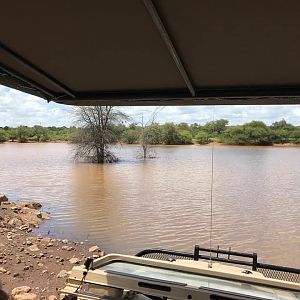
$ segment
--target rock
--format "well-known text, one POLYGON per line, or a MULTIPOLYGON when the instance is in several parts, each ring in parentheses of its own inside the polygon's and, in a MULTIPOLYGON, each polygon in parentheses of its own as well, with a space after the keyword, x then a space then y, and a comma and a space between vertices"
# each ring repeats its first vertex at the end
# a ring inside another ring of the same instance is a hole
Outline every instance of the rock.
POLYGON ((23 224, 25 225, 22 225, 18 228, 21 230, 26 231, 27 230, 28 231, 30 229, 28 224, 23 224))
POLYGON ((67 244, 69 242, 67 241, 69 240, 65 239, 61 241, 63 242, 61 243, 67 244))
POLYGON ((48 247, 52 247, 53 245, 53 243, 49 243, 45 246, 48 247))
POLYGON ((8 225, 12 226, 16 226, 18 227, 22 226, 23 223, 20 219, 16 218, 12 218, 8 223, 8 225))
POLYGON ((0 203, 5 202, 9 201, 8 200, 8 199, 4 194, 0 194, 0 203))
POLYGON ((0 268, 0 273, 6 273, 7 271, 7 270, 1 267, 0 268))
POLYGON ((7 237, 8 240, 12 240, 15 236, 15 234, 11 232, 8 232, 7 237))
POLYGON ((33 242, 30 240, 26 240, 26 245, 31 246, 29 245, 33 245, 33 242))
POLYGON ((24 269, 25 270, 29 270, 30 268, 30 266, 24 266, 23 270, 24 269))
POLYGON ((43 238, 42 241, 47 244, 51 242, 51 238, 45 237, 47 238, 43 238))
POLYGON ((13 277, 19 277, 20 274, 19 273, 15 273, 14 272, 13 277))
POLYGON ((42 204, 38 202, 33 202, 29 203, 24 203, 23 206, 29 208, 39 210, 42 206, 42 204))
POLYGON ((42 213, 42 220, 49 220, 50 218, 48 214, 46 213, 42 213))
POLYGON ((17 287, 12 290, 11 294, 13 297, 19 294, 26 293, 30 292, 31 288, 28 286, 19 286, 21 287, 17 287))
POLYGON ((62 270, 57 274, 57 278, 63 278, 68 276, 68 274, 66 270, 62 270))
POLYGON ((75 249, 71 246, 64 245, 64 247, 63 245, 61 249, 63 250, 70 251, 74 250, 75 249))
POLYGON ((50 295, 48 298, 48 300, 58 300, 56 296, 54 295, 50 295))
POLYGON ((11 206, 11 210, 15 213, 19 213, 22 212, 22 208, 17 206, 13 206, 12 208, 11 206))
POLYGON ((40 250, 36 244, 32 245, 27 248, 32 252, 40 251, 40 250))
POLYGON ((23 293, 19 294, 13 297, 13 300, 36 300, 38 299, 36 294, 32 293, 23 293))
POLYGON ((89 248, 89 252, 97 252, 101 249, 96 245, 94 246, 93 246, 89 248))
POLYGON ((69 258, 69 262, 72 264, 78 264, 80 261, 81 260, 75 257, 74 257, 70 259, 69 258))

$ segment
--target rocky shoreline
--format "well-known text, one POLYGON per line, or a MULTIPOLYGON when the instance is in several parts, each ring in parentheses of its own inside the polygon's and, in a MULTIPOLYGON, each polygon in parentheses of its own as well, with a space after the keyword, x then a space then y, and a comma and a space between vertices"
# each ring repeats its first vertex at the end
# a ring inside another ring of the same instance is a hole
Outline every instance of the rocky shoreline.
POLYGON ((41 211, 41 204, 37 202, 23 203, 10 202, 5 195, 0 195, 0 287, 14 300, 35 300, 40 299, 57 300, 57 290, 64 286, 68 273, 75 264, 82 264, 87 257, 97 258, 106 254, 97 246, 85 244, 82 242, 77 242, 52 238, 47 236, 36 235, 32 233, 32 228, 37 228, 45 221, 49 219, 48 214, 41 211))

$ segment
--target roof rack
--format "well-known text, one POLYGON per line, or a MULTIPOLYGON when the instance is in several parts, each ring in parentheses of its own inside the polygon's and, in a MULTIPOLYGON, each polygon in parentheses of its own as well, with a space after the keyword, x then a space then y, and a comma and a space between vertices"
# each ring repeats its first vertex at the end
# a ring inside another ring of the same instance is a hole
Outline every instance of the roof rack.
POLYGON ((161 260, 172 261, 179 259, 193 260, 198 261, 199 259, 206 260, 210 260, 225 263, 233 264, 243 266, 251 267, 253 271, 257 271, 261 273, 266 277, 281 280, 293 282, 300 283, 300 269, 294 268, 263 263, 259 263, 257 257, 257 253, 249 253, 232 251, 230 247, 228 250, 218 248, 216 249, 212 249, 200 247, 199 245, 195 245, 194 249, 194 253, 185 252, 172 250, 155 248, 142 250, 135 255, 139 257, 144 257, 161 260), (211 257, 210 252, 212 255, 211 257))

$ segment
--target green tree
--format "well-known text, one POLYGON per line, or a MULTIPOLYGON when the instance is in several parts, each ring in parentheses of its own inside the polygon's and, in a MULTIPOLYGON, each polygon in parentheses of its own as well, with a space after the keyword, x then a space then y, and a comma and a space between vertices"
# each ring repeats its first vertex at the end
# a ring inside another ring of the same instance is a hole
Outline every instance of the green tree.
POLYGON ((282 120, 275 122, 270 126, 271 131, 272 129, 273 135, 273 142, 276 143, 286 143, 290 142, 290 137, 291 133, 295 128, 296 127, 291 124, 287 123, 283 118, 282 120))
POLYGON ((218 120, 209 122, 208 122, 203 126, 203 130, 210 134, 221 134, 225 129, 229 122, 230 121, 223 119, 218 120))
POLYGON ((49 139, 48 132, 46 128, 39 125, 34 125, 32 129, 33 135, 34 140, 38 142, 44 142, 48 140, 49 139))
POLYGON ((128 144, 134 144, 138 143, 140 135, 140 129, 136 128, 135 129, 129 128, 124 131, 121 138, 122 141, 128 144))
POLYGON ((198 132, 203 131, 203 126, 200 125, 196 123, 194 123, 190 125, 190 130, 192 134, 193 138, 194 137, 196 136, 198 132))
POLYGON ((164 144, 169 145, 173 145, 180 144, 180 135, 178 130, 174 123, 166 123, 163 125, 162 136, 162 140, 164 144))
POLYGON ((8 136, 9 140, 11 140, 13 143, 16 139, 17 141, 18 135, 18 133, 16 128, 9 128, 7 131, 8 136))
POLYGON ((4 129, 0 128, 0 143, 2 143, 8 140, 8 135, 6 131, 4 129))
POLYGON ((208 133, 204 131, 198 131, 197 135, 195 137, 195 141, 200 144, 208 144, 210 141, 210 137, 208 133))
POLYGON ((31 135, 31 133, 30 129, 26 126, 20 125, 22 126, 17 127, 17 138, 20 143, 24 143, 28 142, 29 139, 31 135))
POLYGON ((272 132, 268 126, 264 123, 260 121, 253 121, 243 125, 231 127, 227 128, 221 136, 221 142, 229 144, 248 145, 272 145, 273 141, 272 140, 272 132))
POLYGON ((192 137, 192 135, 190 131, 188 130, 179 130, 179 143, 185 145, 189 144, 193 144, 192 137))
POLYGON ((157 145, 162 143, 162 128, 159 124, 155 123, 150 125, 145 128, 145 133, 147 137, 148 143, 152 145, 157 145))
POLYGON ((296 144, 300 144, 300 129, 299 127, 297 128, 292 132, 291 131, 290 137, 290 141, 296 144))

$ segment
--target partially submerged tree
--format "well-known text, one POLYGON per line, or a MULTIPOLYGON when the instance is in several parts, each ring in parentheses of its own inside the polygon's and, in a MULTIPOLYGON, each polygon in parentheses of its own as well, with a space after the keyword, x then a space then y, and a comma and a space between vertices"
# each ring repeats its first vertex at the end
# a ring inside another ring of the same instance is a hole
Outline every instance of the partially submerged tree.
POLYGON ((155 153, 151 147, 151 145, 158 143, 159 142, 155 142, 157 139, 156 135, 157 131, 157 127, 155 125, 155 120, 157 115, 162 108, 155 108, 155 109, 151 114, 147 121, 144 120, 144 117, 143 113, 142 113, 140 126, 141 124, 141 131, 139 139, 139 141, 141 148, 141 155, 140 155, 144 160, 149 157, 153 158, 154 156, 155 158, 155 153))
POLYGON ((117 129, 118 125, 127 119, 127 116, 112 106, 90 106, 86 107, 79 107, 76 111, 77 121, 79 128, 73 140, 75 144, 75 159, 82 159, 97 163, 116 162, 117 158, 111 150, 111 145, 116 141, 117 129))

